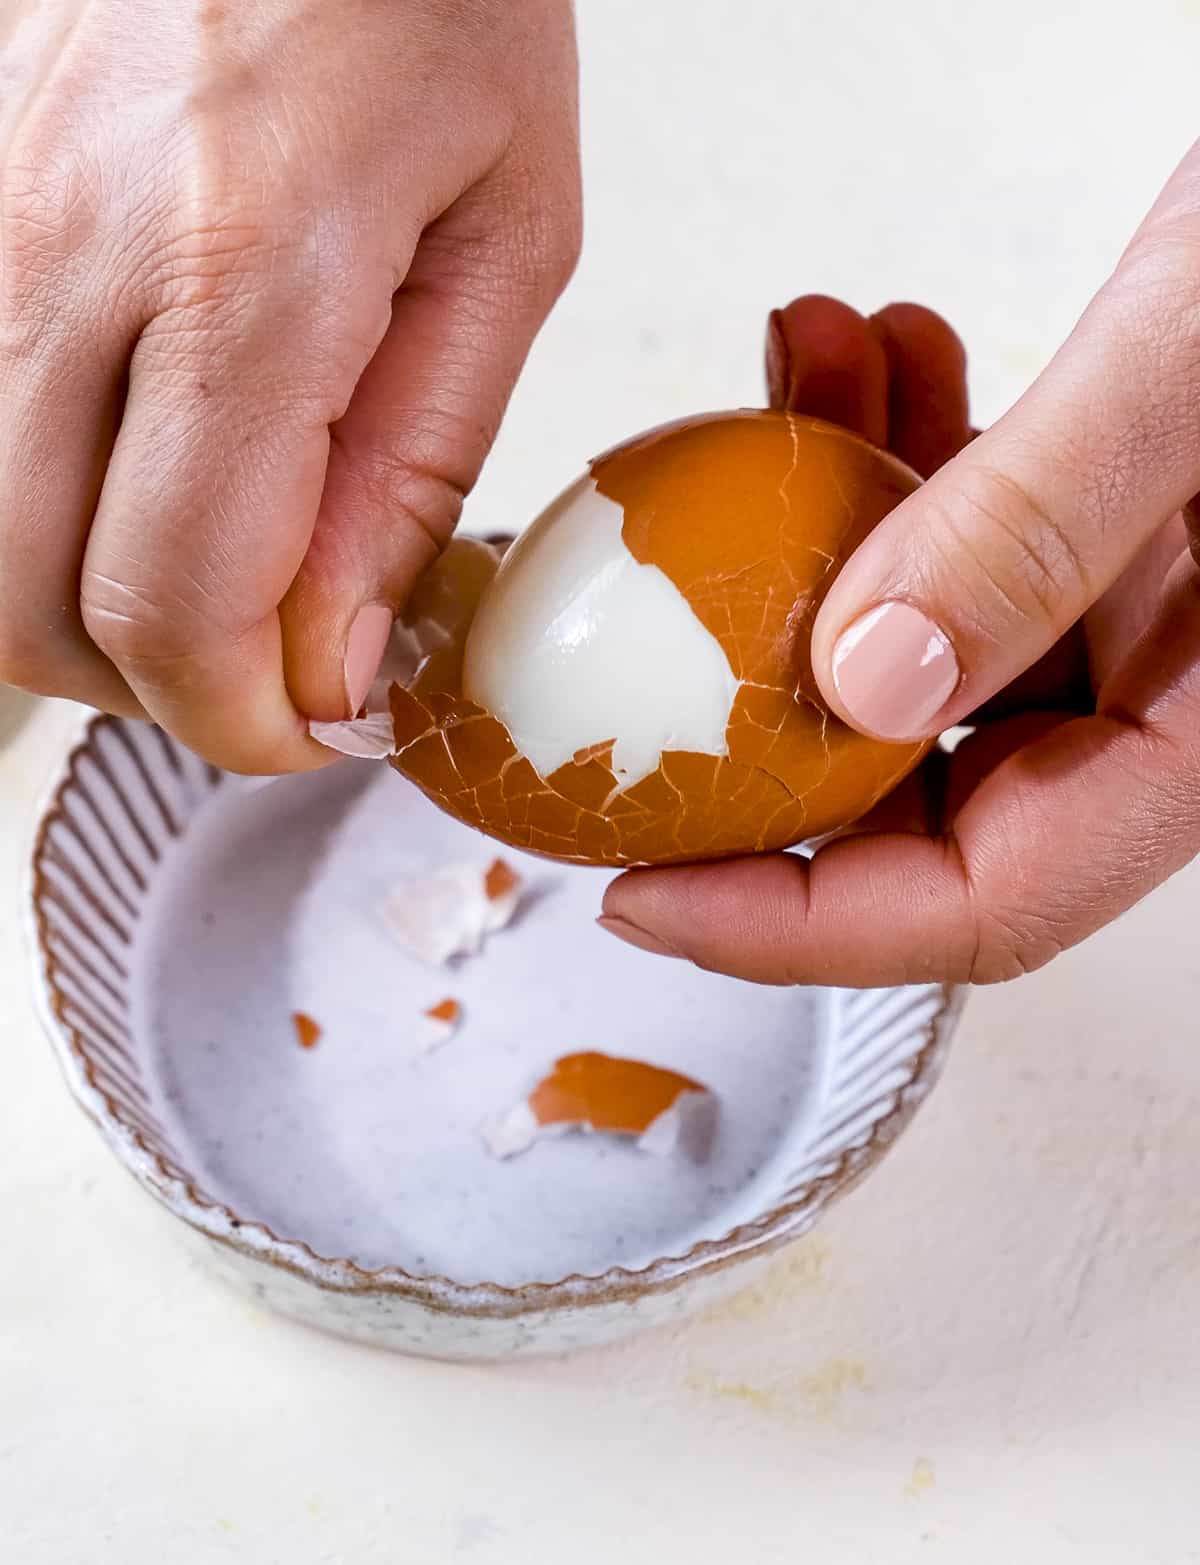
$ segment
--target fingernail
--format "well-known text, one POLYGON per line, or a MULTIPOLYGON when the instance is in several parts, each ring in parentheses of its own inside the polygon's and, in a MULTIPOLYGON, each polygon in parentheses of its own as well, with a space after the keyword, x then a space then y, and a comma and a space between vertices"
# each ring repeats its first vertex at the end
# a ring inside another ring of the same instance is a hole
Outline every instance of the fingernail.
POLYGON ((879 605, 849 625, 834 647, 832 666, 834 684, 847 712, 864 730, 885 740, 909 740, 926 737, 933 731, 937 717, 959 683, 960 669, 953 647, 941 628, 913 605, 895 599, 879 605))
POLYGON ((621 917, 612 915, 602 915, 595 920, 600 927, 630 945, 655 955, 677 958, 681 958, 684 954, 662 940, 621 917))
POLYGON ((344 663, 345 690, 351 718, 361 710, 382 663, 393 625, 393 612, 385 605, 368 605, 359 611, 351 627, 347 642, 344 663))

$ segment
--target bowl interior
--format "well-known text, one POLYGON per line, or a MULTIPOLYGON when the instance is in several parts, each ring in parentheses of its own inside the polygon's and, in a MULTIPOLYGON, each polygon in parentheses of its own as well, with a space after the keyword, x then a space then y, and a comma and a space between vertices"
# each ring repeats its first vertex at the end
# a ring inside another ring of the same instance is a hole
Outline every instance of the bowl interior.
POLYGON ((828 1196, 857 1177, 894 1135, 932 1078, 949 1000, 940 988, 858 993, 749 986, 631 950, 593 925, 606 874, 503 852, 527 879, 519 916, 476 957, 431 970, 395 945, 377 911, 396 880, 422 867, 495 858, 494 846, 436 810, 386 768, 350 761, 311 776, 253 785, 221 776, 150 728, 99 719, 74 757, 46 815, 35 855, 33 904, 53 1026, 77 1091, 138 1176, 197 1225, 255 1224, 288 1246, 365 1270, 509 1287, 638 1270, 722 1244, 731 1251, 801 1230, 828 1196), (516 1103, 559 1054, 592 1047, 684 1070, 720 1094, 721 1126, 710 1162, 658 1158, 605 1137, 573 1135, 541 1142, 521 1158, 498 1163, 483 1146, 480 1123, 516 1103), (465 1008, 461 1030, 434 1054, 421 1053, 422 1011, 450 995, 465 1008), (314 1049, 299 1046, 292 1013, 311 1015, 323 1031, 314 1049))

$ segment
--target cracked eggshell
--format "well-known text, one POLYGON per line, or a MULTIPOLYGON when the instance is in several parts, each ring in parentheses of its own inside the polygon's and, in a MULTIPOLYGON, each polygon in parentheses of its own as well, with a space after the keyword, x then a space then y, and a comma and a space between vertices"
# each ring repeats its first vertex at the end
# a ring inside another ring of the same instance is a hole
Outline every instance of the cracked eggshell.
POLYGON ((507 928, 519 909, 524 883, 521 877, 499 858, 485 868, 473 863, 446 864, 411 874, 395 884, 379 909, 382 922, 396 943, 410 955, 430 966, 443 965, 458 957, 478 955, 489 936, 507 928))
POLYGON ((527 1151, 542 1135, 558 1135, 574 1129, 636 1139, 640 1150, 662 1158, 680 1152, 694 1162, 703 1163, 711 1153, 719 1116, 718 1099, 701 1083, 679 1072, 634 1059, 613 1056, 597 1051, 585 1051, 561 1057, 525 1098, 501 1118, 483 1127, 484 1141, 492 1155, 503 1160, 527 1151))
POLYGON ((452 997, 447 997, 424 1010, 422 1014, 423 1023, 418 1052, 422 1054, 431 1054, 451 1039, 458 1030, 462 1017, 462 1007, 459 1001, 452 997))
POLYGON ((694 418, 642 435, 602 457, 519 538, 499 567, 448 552, 431 598, 455 602, 454 623, 412 674, 390 686, 397 769, 449 813, 505 842, 552 858, 614 867, 705 860, 786 848, 845 826, 866 812, 917 764, 929 745, 886 745, 853 732, 828 713, 808 661, 812 623, 836 571, 879 520, 921 483, 904 464, 841 428, 785 413, 747 411, 694 418))

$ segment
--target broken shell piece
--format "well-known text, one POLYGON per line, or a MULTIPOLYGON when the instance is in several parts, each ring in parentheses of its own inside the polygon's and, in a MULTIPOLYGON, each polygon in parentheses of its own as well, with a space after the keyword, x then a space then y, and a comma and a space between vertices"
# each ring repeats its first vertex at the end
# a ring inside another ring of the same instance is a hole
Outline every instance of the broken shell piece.
POLYGON ((431 1053, 446 1043, 458 1029, 462 1014, 461 1004, 455 998, 449 997, 426 1009, 423 1014, 425 1022, 420 1050, 422 1054, 431 1053))
POLYGON ((484 1142, 493 1156, 504 1159, 525 1151, 541 1136, 575 1129, 638 1138, 638 1148, 658 1157, 681 1153, 696 1163, 706 1161, 711 1152, 718 1120, 718 1099, 707 1087, 683 1074, 640 1061, 588 1051, 562 1057, 522 1103, 483 1129, 484 1142))
POLYGON ((305 1013, 295 1012, 292 1017, 293 1024, 299 1044, 303 1049, 312 1049, 320 1039, 323 1031, 319 1024, 311 1017, 305 1013))
POLYGON ((383 760, 392 755, 395 748, 394 725, 390 712, 386 710, 367 714, 352 720, 328 723, 313 721, 309 724, 310 736, 326 747, 344 755, 362 759, 383 760))
POLYGON ((409 876, 395 886, 381 909, 382 919, 395 940, 412 955, 430 965, 442 965, 457 956, 478 954, 487 936, 507 927, 518 909, 523 881, 518 873, 499 858, 485 868, 476 863, 447 865, 409 876))
POLYGON ((512 868, 502 859, 497 858, 490 865, 485 877, 485 892, 491 902, 504 904, 520 887, 520 878, 512 868))
POLYGON ((395 731, 389 698, 392 684, 408 685, 432 664, 436 669, 448 653, 452 664, 459 658, 455 646, 464 636, 483 590, 494 575, 505 548, 487 541, 462 536, 452 541, 440 558, 421 579, 393 628, 379 673, 368 694, 363 711, 351 719, 331 722, 309 721, 309 734, 325 747, 354 758, 384 760, 395 754, 395 731))

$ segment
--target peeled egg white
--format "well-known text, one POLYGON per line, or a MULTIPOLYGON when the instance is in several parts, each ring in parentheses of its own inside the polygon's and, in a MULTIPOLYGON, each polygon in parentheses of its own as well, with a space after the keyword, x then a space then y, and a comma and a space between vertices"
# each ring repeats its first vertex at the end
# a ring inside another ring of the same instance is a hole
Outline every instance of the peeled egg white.
POLYGON ((544 778, 570 762, 576 753, 613 740, 612 767, 622 786, 628 787, 656 771, 665 751, 694 751, 717 756, 726 754, 726 733, 738 682, 718 641, 703 625, 679 590, 659 568, 636 560, 622 540, 623 510, 599 492, 590 473, 565 492, 520 544, 519 566, 501 572, 481 602, 466 639, 462 695, 502 720, 516 746, 544 778))

